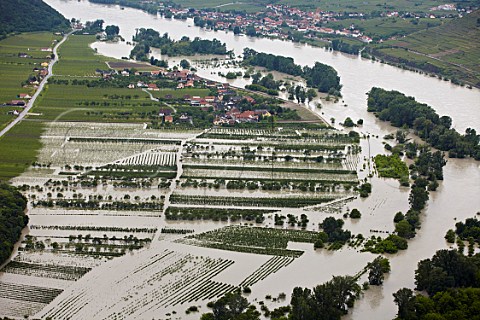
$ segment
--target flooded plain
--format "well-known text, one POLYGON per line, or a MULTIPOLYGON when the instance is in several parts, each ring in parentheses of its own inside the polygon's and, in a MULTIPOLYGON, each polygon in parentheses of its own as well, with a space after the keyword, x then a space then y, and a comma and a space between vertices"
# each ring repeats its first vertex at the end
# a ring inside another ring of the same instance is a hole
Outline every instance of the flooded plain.
MULTIPOLYGON (((220 141, 198 138, 201 132, 168 132, 149 130, 137 125, 77 124, 70 129, 70 124, 60 122, 52 126, 44 136, 39 163, 54 162, 50 168, 32 169, 14 181, 16 185, 28 184, 42 188, 49 179, 67 182, 67 186, 57 185, 48 187, 51 193, 86 199, 99 195, 119 200, 126 197, 163 206, 160 210, 82 210, 29 206, 30 224, 29 235, 48 243, 58 242, 64 246, 61 253, 20 253, 16 261, 40 266, 36 274, 23 274, 19 266, 0 274, 0 282, 14 285, 13 290, 34 287, 50 288, 46 295, 49 299, 28 296, 30 303, 22 305, 0 299, 0 306, 7 306, 5 315, 22 316, 26 314, 76 319, 97 318, 158 318, 199 319, 199 314, 186 314, 185 310, 192 304, 200 306, 200 312, 207 312, 206 302, 248 279, 264 278, 251 284, 252 292, 247 298, 252 302, 264 301, 270 309, 283 305, 281 300, 265 300, 266 295, 277 296, 282 293, 289 294, 295 286, 311 287, 330 279, 332 275, 354 275, 376 256, 360 252, 359 248, 345 247, 339 251, 315 250, 310 243, 289 243, 287 249, 304 251, 300 257, 274 260, 271 256, 193 246, 177 241, 186 235, 179 233, 162 233, 163 228, 201 233, 232 225, 255 224, 249 221, 177 221, 165 219, 165 207, 171 205, 172 195, 179 194, 180 203, 172 206, 188 207, 188 194, 209 199, 216 197, 235 199, 243 197, 295 196, 295 192, 235 191, 202 187, 196 188, 175 183, 162 187, 160 177, 152 186, 141 188, 122 188, 109 181, 99 181, 99 185, 92 187, 73 185, 69 177, 61 174, 66 165, 100 166, 148 152, 152 147, 133 142, 139 138, 158 139, 154 146, 158 153, 186 154, 185 146, 195 140, 198 145, 220 141), (77 141, 65 142, 66 129, 70 137, 80 136, 95 139, 109 137, 123 138, 122 143, 77 141), (87 234, 103 243, 98 255, 89 247, 92 240, 84 241, 87 234), (53 272, 44 265, 62 265, 62 272, 53 272), (89 254, 79 255, 77 244, 83 244, 89 254), (180 141, 179 145, 165 144, 164 139, 180 141), (146 239, 138 249, 133 239, 146 239), (79 278, 75 281, 66 280, 72 274, 79 278), (98 157, 99 150, 106 150, 104 156, 98 157), (86 273, 79 267, 91 269, 86 273)), ((374 86, 398 90, 432 106, 439 114, 452 116, 454 127, 461 132, 469 126, 480 131, 480 90, 468 90, 437 79, 358 58, 289 42, 235 36, 231 33, 207 31, 194 27, 191 19, 185 22, 165 19, 132 9, 98 5, 83 1, 46 0, 50 5, 69 18, 79 18, 83 21, 102 19, 108 24, 118 24, 122 36, 129 41, 137 28, 149 27, 178 39, 183 36, 219 39, 238 55, 246 46, 258 51, 291 56, 300 64, 313 64, 316 60, 333 66, 341 77, 343 99, 337 103, 321 101, 322 109, 317 109, 315 102, 309 106, 325 119, 336 118, 336 129, 343 130, 338 124, 348 116, 355 120, 364 119, 363 125, 355 130, 370 138, 360 140, 361 151, 352 162, 341 162, 340 167, 346 170, 353 164, 360 180, 370 173, 369 158, 384 151, 382 136, 397 131, 366 112, 366 92, 374 86)), ((418 261, 432 256, 436 250, 448 247, 444 239, 445 232, 458 221, 474 216, 480 209, 480 163, 466 159, 449 159, 444 169, 444 178, 436 192, 431 192, 427 207, 421 215, 422 225, 415 238, 409 241, 409 249, 389 256, 392 270, 382 287, 371 287, 347 317, 351 319, 393 319, 396 313, 392 293, 403 287, 414 288, 414 271, 418 261)), ((345 219, 344 227, 354 234, 385 236, 394 230, 393 216, 397 211, 407 211, 409 189, 401 187, 397 180, 374 177, 370 179, 373 192, 368 198, 353 197, 343 189, 333 190, 338 199, 348 199, 335 206, 321 203, 307 207, 264 207, 272 212, 265 214, 264 226, 274 227, 276 214, 308 215, 307 230, 318 230, 318 223, 330 215, 339 218, 354 207, 362 212, 361 220, 345 219)), ((124 43, 99 43, 93 44, 100 54, 119 58, 127 56, 132 48, 124 43)), ((187 174, 213 182, 206 169, 184 168, 177 157, 177 178, 187 174)), ((225 81, 207 64, 197 63, 198 75, 218 81, 225 81)), ((28 193, 35 201, 48 199, 46 191, 33 188, 28 193)), ((241 148, 241 142, 215 145, 220 152, 224 148, 241 148)), ((245 86, 246 79, 231 80, 232 85, 245 86)), ((241 173, 257 179, 256 173, 246 170, 241 173)), ((241 209, 255 209, 242 203, 241 209)))

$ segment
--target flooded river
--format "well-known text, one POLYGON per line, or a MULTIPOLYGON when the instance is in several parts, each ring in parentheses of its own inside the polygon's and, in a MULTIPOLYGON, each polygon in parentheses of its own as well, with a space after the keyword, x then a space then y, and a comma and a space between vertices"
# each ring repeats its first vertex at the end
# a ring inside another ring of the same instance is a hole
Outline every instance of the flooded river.
MULTIPOLYGON (((366 92, 374 86, 398 90, 432 106, 441 115, 449 115, 453 120, 454 127, 462 132, 470 126, 480 131, 480 90, 463 88, 431 77, 358 58, 305 45, 282 41, 235 36, 231 33, 206 31, 193 26, 193 21, 176 21, 153 16, 138 10, 93 4, 85 1, 46 0, 46 2, 69 19, 75 17, 83 22, 96 19, 103 19, 107 25, 114 24, 119 26, 121 35, 129 42, 138 27, 152 28, 162 33, 167 32, 173 38, 178 39, 183 36, 219 39, 238 55, 246 46, 259 51, 293 57, 296 63, 310 65, 317 61, 333 66, 341 76, 343 100, 337 103, 322 102, 323 108, 317 111, 326 119, 335 118, 337 123, 342 121, 348 116, 354 120, 363 119, 365 124, 358 129, 363 133, 371 135, 369 140, 362 140, 363 156, 383 153, 382 136, 396 130, 366 112, 366 92)), ((409 242, 409 250, 390 256, 392 269, 382 287, 369 289, 348 317, 352 319, 391 319, 395 317, 396 307, 393 302, 392 293, 403 287, 414 288, 414 271, 419 260, 430 257, 439 249, 448 247, 443 237, 446 231, 454 226, 455 222, 472 216, 480 210, 480 163, 472 160, 449 160, 444 170, 444 180, 436 192, 431 193, 427 208, 422 216, 422 227, 415 238, 409 242)), ((269 277, 261 286, 255 288, 251 296, 260 299, 269 293, 278 294, 277 289, 298 285, 311 287, 320 282, 328 280, 332 274, 350 274, 361 269, 373 256, 350 254, 352 249, 345 249, 338 252, 321 252, 307 251, 304 258, 295 262, 288 268, 269 277)), ((355 207, 370 214, 358 223, 347 221, 345 227, 355 233, 368 233, 369 229, 392 230, 394 213, 408 209, 408 189, 400 189, 396 181, 373 178, 373 194, 368 200, 357 199, 347 205, 351 208, 355 207)), ((97 43, 93 46, 103 55, 119 58, 129 55, 131 47, 124 43, 97 43)), ((127 256, 94 271, 87 280, 92 280, 113 266, 120 266, 131 257, 127 256)), ((225 81, 209 69, 199 68, 199 75, 216 80, 225 81)), ((244 79, 231 82, 240 86, 246 84, 244 79)), ((320 222, 323 217, 319 217, 311 222, 320 222)), ((152 246, 164 246, 154 242, 152 246)), ((260 257, 258 263, 264 263, 260 257)), ((212 223, 208 228, 217 225, 212 223)), ((149 255, 145 252, 138 255, 149 255)), ((362 178, 365 173, 360 172, 362 178)))

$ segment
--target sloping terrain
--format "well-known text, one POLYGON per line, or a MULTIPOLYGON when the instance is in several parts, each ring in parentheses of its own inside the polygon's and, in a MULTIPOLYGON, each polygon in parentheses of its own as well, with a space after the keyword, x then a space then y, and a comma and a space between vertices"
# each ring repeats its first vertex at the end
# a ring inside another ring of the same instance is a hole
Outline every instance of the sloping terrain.
POLYGON ((68 20, 55 10, 41 0, 2 0, 0 3, 0 39, 12 32, 47 31, 60 30, 65 29, 69 24, 68 20))

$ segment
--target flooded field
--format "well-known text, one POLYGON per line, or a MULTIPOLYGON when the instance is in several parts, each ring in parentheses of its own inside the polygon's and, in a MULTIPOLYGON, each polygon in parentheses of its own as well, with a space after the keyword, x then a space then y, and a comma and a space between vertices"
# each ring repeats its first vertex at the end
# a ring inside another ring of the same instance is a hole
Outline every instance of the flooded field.
MULTIPOLYGON (((332 129, 301 129, 277 128, 273 131, 252 129, 214 129, 199 131, 155 130, 139 125, 55 122, 50 125, 42 137, 43 147, 36 165, 14 181, 29 199, 29 229, 15 257, 0 273, 0 284, 4 290, 0 303, 6 315, 18 317, 25 315, 50 316, 54 318, 78 318, 147 317, 177 313, 182 319, 189 304, 205 307, 206 303, 239 286, 253 287, 251 297, 260 301, 266 295, 289 294, 294 286, 327 280, 334 270, 328 271, 330 262, 344 257, 356 261, 345 265, 345 273, 355 274, 374 256, 359 251, 361 245, 353 242, 342 251, 314 250, 313 245, 321 221, 332 214, 341 217, 352 204, 358 201, 365 213, 360 229, 354 221, 346 223, 355 234, 369 234, 368 226, 376 226, 377 212, 384 212, 390 203, 380 194, 360 202, 356 188, 359 184, 357 169, 365 165, 358 138, 332 129), (219 229, 223 231, 214 246, 193 240, 219 229), (240 236, 258 240, 241 245, 230 240, 240 236), (285 274, 310 274, 306 279, 284 279, 285 274), (278 236, 278 246, 258 241, 278 236), (112 287, 116 287, 115 294, 102 299, 112 287), (248 232, 265 233, 270 235, 247 236, 248 232), (317 272, 317 265, 322 265, 325 261, 325 271, 317 272), (16 301, 25 302, 20 309, 16 301)), ((392 230, 391 215, 385 215, 385 231, 392 230)), ((395 201, 405 200, 406 194, 395 201)))
MULTIPOLYGON (((418 74, 304 45, 207 32, 189 26, 190 22, 162 19, 127 7, 120 16, 118 7, 96 5, 86 2, 47 0, 49 4, 67 16, 90 20, 98 18, 120 26, 123 37, 130 38, 136 27, 153 27, 178 38, 183 35, 220 38, 239 55, 244 47, 291 56, 300 64, 311 64, 317 60, 334 66, 342 77, 343 97, 338 103, 315 100, 308 106, 327 120, 334 119, 334 129, 311 130, 282 128, 264 129, 155 130, 141 124, 110 124, 57 122, 50 125, 42 136, 43 147, 35 165, 13 181, 30 200, 29 212, 30 222, 17 254, 0 273, 0 315, 22 318, 26 315, 59 319, 122 319, 145 318, 198 319, 199 313, 185 313, 189 306, 199 306, 200 313, 207 312, 206 303, 239 286, 249 286, 252 290, 247 299, 259 308, 261 301, 271 309, 288 303, 292 289, 297 286, 308 287, 327 281, 334 275, 354 275, 377 256, 362 250, 366 239, 373 237, 385 238, 394 231, 393 215, 409 210, 409 189, 393 179, 378 178, 371 157, 384 152, 385 135, 397 131, 366 112, 366 93, 373 85, 398 90, 432 105, 438 112, 452 117, 454 127, 461 131, 468 127, 479 127, 479 91, 462 88, 418 74), (308 233, 319 231, 319 223, 329 216, 344 220, 343 229, 351 231, 352 239, 339 250, 315 249, 308 233), (354 129, 361 134, 358 142, 339 124, 348 116, 354 120, 363 119, 363 125, 354 129), (367 197, 360 197, 357 188, 367 180, 374 191, 367 197), (349 218, 348 213, 355 208, 363 214, 360 219, 349 218), (278 238, 274 246, 257 239, 278 238)), ((471 217, 480 209, 480 165, 472 159, 449 159, 444 169, 444 178, 436 192, 432 192, 426 208, 421 214, 422 226, 406 251, 387 255, 393 268, 382 287, 371 287, 347 317, 354 319, 392 319, 397 311, 391 295, 401 287, 414 287, 414 271, 419 260, 431 257, 436 250, 448 247, 443 237, 456 221, 471 217)), ((199 76, 225 81, 217 72, 237 71, 236 67, 206 60, 195 62, 199 76)), ((131 48, 124 44, 94 43, 99 52, 114 57, 127 56, 131 48)), ((241 78, 228 82, 243 87, 249 81, 241 78)))

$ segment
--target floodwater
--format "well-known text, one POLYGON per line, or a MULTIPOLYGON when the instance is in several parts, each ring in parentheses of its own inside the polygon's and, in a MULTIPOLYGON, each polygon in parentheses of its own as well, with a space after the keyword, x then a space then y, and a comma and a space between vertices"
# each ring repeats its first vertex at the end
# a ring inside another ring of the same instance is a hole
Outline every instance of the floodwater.
MULTIPOLYGON (((383 152, 382 137, 396 130, 366 112, 366 92, 374 86, 401 91, 435 108, 439 114, 452 116, 454 127, 461 132, 470 126, 480 131, 480 90, 462 88, 437 79, 344 54, 328 52, 323 49, 276 40, 260 39, 235 36, 231 33, 207 31, 194 27, 192 21, 175 21, 153 16, 138 10, 127 8, 121 11, 118 6, 97 5, 84 1, 46 0, 46 2, 68 18, 76 17, 84 21, 102 18, 106 24, 118 24, 122 36, 129 42, 137 27, 153 28, 162 33, 168 32, 171 37, 178 39, 185 35, 190 37, 215 38, 227 43, 228 49, 233 49, 238 56, 246 46, 259 51, 294 57, 296 63, 312 65, 316 61, 332 65, 339 73, 343 86, 343 101, 336 103, 321 102, 323 106, 318 112, 326 119, 335 118, 336 126, 348 116, 355 120, 362 118, 365 124, 357 129, 371 138, 362 140, 363 158, 383 152)), ((436 192, 431 193, 428 206, 422 216, 422 228, 418 230, 416 238, 410 241, 408 250, 390 256, 392 269, 382 287, 370 289, 358 303, 348 317, 352 319, 393 319, 396 312, 392 293, 403 287, 414 288, 414 271, 418 261, 432 256, 436 250, 448 247, 443 237, 446 231, 454 226, 455 222, 475 215, 480 209, 480 163, 472 160, 449 159, 444 171, 444 179, 436 192)), ((65 306, 67 297, 79 292, 82 298, 74 305, 82 311, 76 317, 105 316, 110 303, 116 303, 114 311, 120 311, 119 300, 126 298, 121 293, 131 294, 137 289, 141 294, 145 288, 135 287, 136 279, 139 286, 154 273, 153 269, 134 275, 133 271, 142 266, 142 261, 148 261, 164 250, 175 250, 178 255, 191 253, 192 249, 186 245, 161 241, 153 241, 150 248, 110 261, 93 270, 57 298, 56 302, 65 306), (105 298, 114 284, 119 284, 117 292, 110 298, 105 298), (86 303, 90 303, 88 308, 83 308, 86 303), (126 282, 123 276, 132 281, 126 282)), ((334 253, 324 250, 316 252, 311 247, 295 244, 306 251, 302 257, 252 287, 251 300, 263 300, 266 294, 276 295, 282 292, 289 293, 294 286, 312 286, 330 279, 332 275, 354 274, 374 257, 369 254, 359 254, 350 247, 334 253)), ((398 211, 406 211, 408 207, 408 189, 401 189, 396 181, 390 179, 372 178, 373 194, 367 199, 356 199, 346 205, 350 209, 357 208, 364 214, 358 223, 347 219, 345 227, 355 233, 369 234, 370 230, 393 231, 393 215, 398 211)), ((265 257, 195 247, 194 254, 231 260, 235 263, 214 279, 235 285, 243 275, 236 271, 256 268, 266 261, 265 257)), ((118 58, 128 55, 131 47, 123 43, 114 44, 97 43, 93 45, 102 54, 118 58)), ((162 225, 179 228, 192 228, 206 230, 220 227, 222 223, 180 222, 162 222, 162 225)), ((224 82, 208 68, 198 68, 199 75, 224 82)), ((328 214, 321 213, 310 217, 310 230, 328 214)), ((146 217, 135 223, 142 226, 159 225, 146 217)), ((176 317, 196 319, 198 315, 185 315, 183 305, 176 317)), ((144 311, 143 316, 153 316, 155 309, 144 311)), ((231 81, 236 85, 244 85, 245 79, 231 81)), ((39 315, 44 315, 56 307, 50 306, 39 315)), ((367 175, 368 170, 359 172, 360 179, 367 175)), ((77 216, 78 224, 83 224, 83 217, 77 216)), ((288 213, 301 210, 288 208, 288 213)), ((43 217, 32 218, 39 223, 43 217)), ((124 217, 126 225, 132 218, 124 217)), ((58 219, 70 219, 66 214, 58 219)), ((269 304, 270 308, 277 306, 269 304)))

